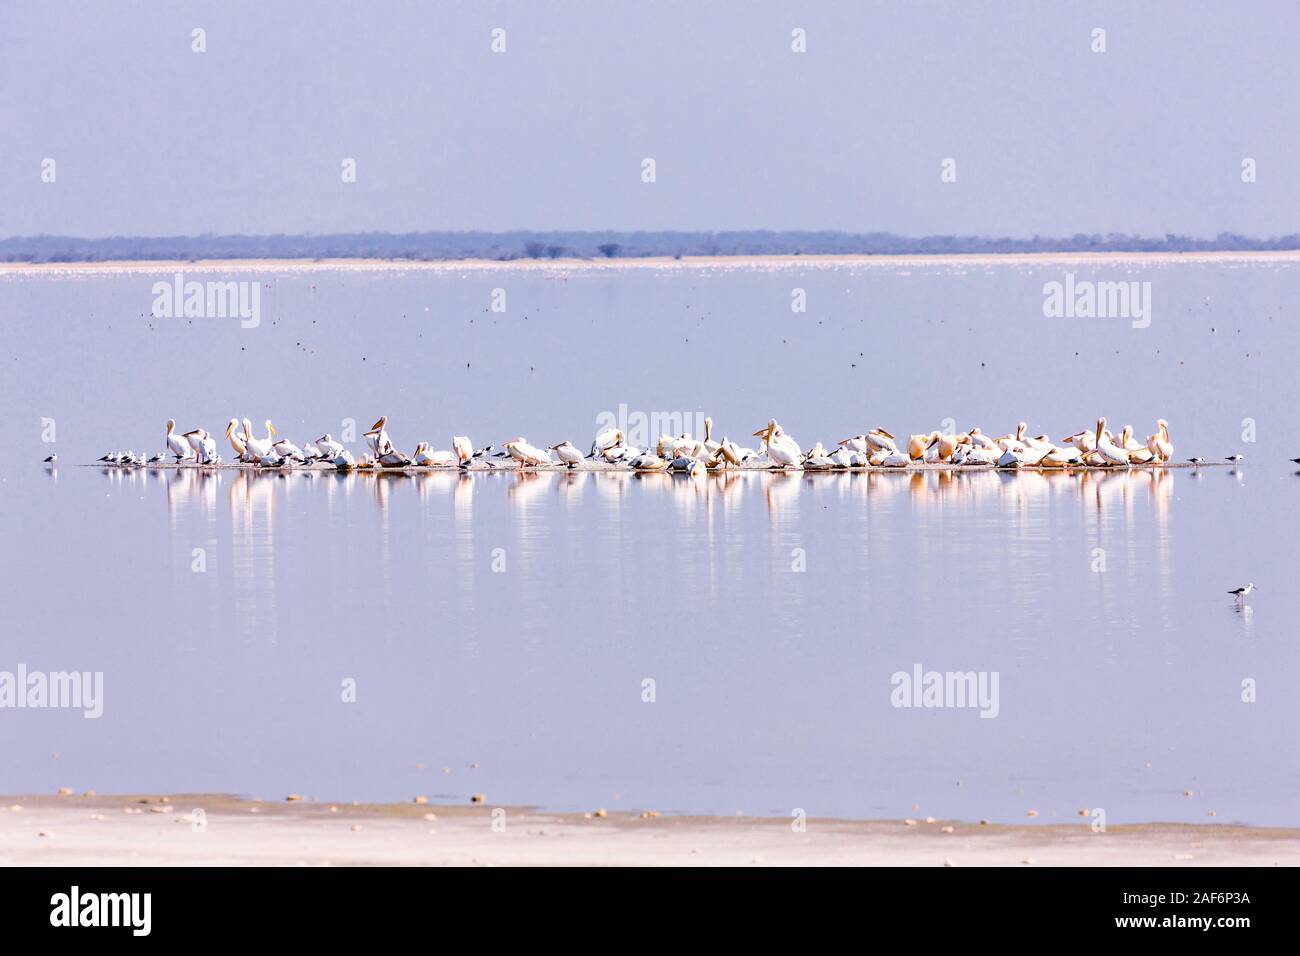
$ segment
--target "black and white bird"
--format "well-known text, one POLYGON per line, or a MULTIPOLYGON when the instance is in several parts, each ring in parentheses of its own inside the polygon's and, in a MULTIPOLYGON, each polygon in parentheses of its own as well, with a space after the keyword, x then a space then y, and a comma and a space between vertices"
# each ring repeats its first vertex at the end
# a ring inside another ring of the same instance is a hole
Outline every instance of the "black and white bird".
POLYGON ((1188 462, 1198 466, 1205 463, 1206 459, 1202 457, 1198 456, 1187 459, 1188 462))
POLYGON ((51 455, 44 459, 44 463, 51 464, 57 463, 57 453, 51 455))
POLYGON ((1225 461, 1236 463, 1244 460, 1245 456, 1238 453, 1226 457, 1225 461))
POLYGON ((1235 597, 1236 602, 1243 604, 1246 598, 1256 587, 1253 583, 1248 583, 1247 585, 1227 592, 1235 597))

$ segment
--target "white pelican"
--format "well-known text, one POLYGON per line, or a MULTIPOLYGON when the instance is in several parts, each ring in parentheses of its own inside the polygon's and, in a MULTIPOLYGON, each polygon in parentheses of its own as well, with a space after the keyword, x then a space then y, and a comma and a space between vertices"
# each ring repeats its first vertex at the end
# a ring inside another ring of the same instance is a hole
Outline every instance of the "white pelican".
POLYGON ((451 467, 459 463, 455 453, 446 450, 436 451, 431 451, 428 442, 419 442, 416 447, 411 459, 415 465, 433 467, 451 467))
POLYGON ((166 423, 166 441, 168 449, 178 462, 187 459, 192 458, 194 454, 188 441, 180 435, 175 433, 175 420, 169 418, 166 423))
POLYGON ((274 452, 285 458, 290 458, 301 460, 305 457, 303 451, 287 439, 281 439, 273 444, 273 448, 274 452))
POLYGON ((705 435, 704 440, 705 451, 708 456, 716 455, 721 445, 721 443, 712 439, 711 435, 713 423, 711 417, 706 416, 704 420, 705 435))
POLYGON ((237 418, 231 418, 226 429, 224 436, 229 442, 235 454, 237 460, 244 460, 247 455, 247 448, 245 443, 238 433, 241 424, 237 418))
POLYGON ((551 446, 551 450, 555 451, 561 462, 571 468, 577 467, 582 461, 583 457, 580 450, 567 441, 551 446))
POLYGON ((592 447, 591 452, 588 456, 593 458, 611 448, 625 443, 624 435, 620 429, 608 428, 596 434, 592 447))
POLYGON ((865 454, 869 453, 869 445, 866 435, 853 436, 853 437, 838 441, 839 446, 846 448, 850 451, 865 454))
POLYGON ((303 446, 302 451, 305 458, 310 461, 318 460, 324 456, 319 447, 314 443, 309 442, 303 446))
POLYGON ((1151 450, 1137 443, 1132 437, 1132 425, 1126 425, 1123 431, 1120 445, 1128 453, 1130 464, 1146 464, 1155 460, 1155 455, 1151 450))
POLYGON ((799 445, 793 438, 783 432, 775 419, 770 419, 767 426, 754 433, 755 437, 764 437, 768 457, 775 463, 776 467, 799 468, 803 456, 799 445))
POLYGON ((333 461, 334 465, 341 470, 350 470, 356 467, 356 461, 352 454, 345 449, 341 449, 335 457, 333 461))
POLYGON ((1042 467, 1055 468, 1062 468, 1068 465, 1079 463, 1079 452, 1074 450, 1054 446, 1051 451, 1046 453, 1039 463, 1042 467))
POLYGON ((913 461, 918 461, 926 458, 926 452, 940 437, 940 433, 935 430, 928 434, 914 434, 910 436, 908 443, 908 456, 913 461))
POLYGON ((668 462, 652 452, 647 452, 634 459, 631 463, 632 468, 639 472, 663 472, 668 466, 668 462))
POLYGON ((896 437, 881 427, 877 426, 871 430, 863 437, 869 449, 873 451, 896 451, 896 437))
POLYGON ((983 434, 978 426, 971 428, 967 435, 973 448, 981 448, 989 450, 997 449, 998 447, 995 442, 986 435, 983 434))
POLYGON ((200 454, 200 459, 203 464, 219 464, 220 460, 217 455, 215 441, 209 433, 202 429, 198 429, 199 441, 197 448, 200 454))
POLYGON ((344 446, 333 439, 331 433, 326 433, 314 442, 320 450, 323 457, 332 458, 337 458, 344 452, 344 446))
POLYGON ((1113 465, 1130 465, 1129 453, 1122 447, 1115 444, 1109 432, 1105 430, 1106 420, 1103 416, 1098 420, 1095 433, 1096 451, 1105 463, 1113 465))
POLYGON ((386 431, 387 415, 382 415, 363 436, 368 439, 374 456, 378 459, 394 449, 386 431))
POLYGON ((1169 436, 1167 422, 1160 418, 1157 422, 1157 430, 1155 434, 1148 437, 1147 447, 1159 462, 1169 462, 1173 456, 1173 446, 1169 436))
POLYGON ((269 419, 265 421, 265 426, 268 436, 264 439, 258 439, 253 436, 251 423, 246 417, 242 423, 244 431, 244 442, 251 457, 259 459, 273 455, 273 438, 276 433, 274 427, 269 419))
POLYGON ((381 455, 378 460, 380 465, 387 468, 397 468, 409 466, 412 461, 410 457, 390 446, 388 451, 381 455))
POLYGON ((995 446, 972 445, 966 452, 962 460, 963 465, 972 465, 997 464, 1002 454, 995 446))
POLYGON ((1096 439, 1093 431, 1089 430, 1082 430, 1062 440, 1062 443, 1072 443, 1078 448, 1081 454, 1085 456, 1096 449, 1096 439))
POLYGON ((553 464, 548 451, 532 446, 524 437, 516 437, 507 442, 503 443, 502 447, 508 450, 511 457, 518 461, 521 470, 528 465, 535 466, 553 464))
POLYGON ((452 436, 452 449, 455 454, 460 465, 465 466, 469 464, 475 454, 471 440, 468 436, 452 436))
POLYGON ((906 467, 910 462, 910 458, 905 454, 895 448, 893 449, 881 449, 883 456, 877 463, 880 467, 906 467))

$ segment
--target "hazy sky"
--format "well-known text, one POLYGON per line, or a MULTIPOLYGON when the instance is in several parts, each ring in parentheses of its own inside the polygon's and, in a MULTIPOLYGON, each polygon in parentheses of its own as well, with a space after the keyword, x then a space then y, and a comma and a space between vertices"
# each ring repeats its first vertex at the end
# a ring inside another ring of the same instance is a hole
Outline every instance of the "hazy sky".
POLYGON ((1300 5, 1291 0, 1240 3, 702 2, 323 2, 319 0, 74 3, 4 0, 0 14, 0 235, 84 235, 544 229, 805 229, 1016 235, 1098 232, 1278 235, 1300 230, 1300 5), (940 182, 940 163, 955 158, 958 182, 940 182), (1257 183, 1240 181, 1245 156, 1257 161, 1257 183), (806 29, 807 53, 791 52, 794 28, 806 29), (492 29, 505 29, 506 53, 491 52, 492 29), (641 162, 655 159, 657 182, 642 183, 641 162), (343 159, 356 159, 357 182, 342 182, 343 159), (206 30, 206 53, 191 51, 195 27, 206 30), (1106 29, 1106 52, 1091 51, 1096 27, 1106 29), (45 158, 55 159, 55 183, 40 181, 45 158))

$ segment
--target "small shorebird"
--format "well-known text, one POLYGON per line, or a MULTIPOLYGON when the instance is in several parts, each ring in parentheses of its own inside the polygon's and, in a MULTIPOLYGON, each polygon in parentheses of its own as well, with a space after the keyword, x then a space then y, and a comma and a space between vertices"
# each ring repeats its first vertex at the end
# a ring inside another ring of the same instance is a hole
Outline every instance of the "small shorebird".
POLYGON ((1244 460, 1244 455, 1238 453, 1225 457, 1225 461, 1236 463, 1244 460))
POLYGON ((1245 599, 1256 587, 1253 583, 1249 583, 1245 586, 1226 592, 1234 596, 1237 603, 1244 603, 1245 599))
POLYGON ((1292 462, 1298 464, 1300 464, 1300 458, 1294 458, 1289 460, 1292 462))
POLYGON ((1198 456, 1187 459, 1188 462, 1194 465, 1198 466, 1202 464, 1206 463, 1206 458, 1198 456))
POLYGON ((57 453, 51 455, 44 459, 44 463, 51 464, 57 463, 57 453))

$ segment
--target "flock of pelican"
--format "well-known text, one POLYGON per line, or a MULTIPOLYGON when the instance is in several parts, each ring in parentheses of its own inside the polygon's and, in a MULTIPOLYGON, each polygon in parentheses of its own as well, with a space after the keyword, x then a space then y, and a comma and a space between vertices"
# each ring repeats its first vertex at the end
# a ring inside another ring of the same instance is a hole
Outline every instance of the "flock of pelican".
MULTIPOLYGON (((809 470, 835 470, 870 467, 903 468, 920 463, 1017 468, 1125 467, 1168 464, 1175 453, 1166 420, 1157 420, 1155 431, 1141 444, 1128 424, 1117 437, 1107 427, 1107 418, 1099 418, 1094 428, 1084 429, 1053 443, 1046 435, 1029 436, 1027 423, 1021 421, 1014 432, 991 438, 977 426, 964 433, 915 433, 902 443, 881 426, 838 442, 832 451, 819 441, 806 450, 773 419, 752 434, 761 441, 757 448, 738 445, 729 439, 714 440, 711 418, 705 417, 703 437, 661 435, 652 448, 630 446, 623 431, 611 427, 599 431, 586 455, 568 440, 549 446, 535 446, 522 437, 510 438, 495 453, 492 444, 476 450, 467 436, 452 436, 450 450, 433 450, 428 442, 418 442, 410 456, 396 449, 389 435, 387 416, 381 416, 364 435, 367 449, 358 459, 328 432, 300 446, 280 436, 270 420, 264 421, 265 437, 255 436, 250 419, 231 418, 223 434, 237 463, 276 469, 323 464, 344 471, 421 467, 467 469, 476 462, 494 468, 493 459, 509 459, 521 469, 544 467, 581 468, 588 462, 601 462, 643 473, 667 472, 697 475, 733 467, 809 470)), ((172 457, 175 462, 211 466, 224 464, 213 435, 201 427, 178 434, 174 419, 166 421, 166 452, 152 456, 132 452, 107 454, 99 461, 117 465, 153 465, 172 457)), ((1206 460, 1195 457, 1187 460, 1197 466, 1206 460)))

